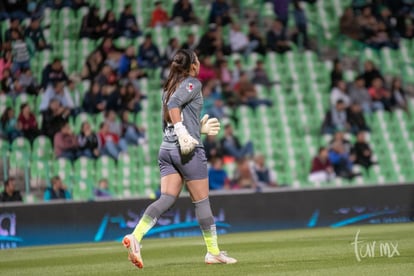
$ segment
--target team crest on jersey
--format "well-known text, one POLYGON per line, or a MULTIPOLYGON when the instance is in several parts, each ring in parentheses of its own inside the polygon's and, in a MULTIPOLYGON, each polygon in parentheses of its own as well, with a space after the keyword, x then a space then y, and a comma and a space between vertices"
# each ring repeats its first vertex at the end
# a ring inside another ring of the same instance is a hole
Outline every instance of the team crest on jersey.
POLYGON ((194 88, 194 87, 192 83, 188 83, 186 87, 186 88, 188 92, 192 92, 194 88))

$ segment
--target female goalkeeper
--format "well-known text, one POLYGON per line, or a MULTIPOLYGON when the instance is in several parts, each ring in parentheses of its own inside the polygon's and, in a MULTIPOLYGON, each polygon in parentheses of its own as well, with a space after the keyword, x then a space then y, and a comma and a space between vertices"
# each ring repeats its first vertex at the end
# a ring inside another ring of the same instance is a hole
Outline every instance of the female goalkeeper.
POLYGON ((201 84, 196 78, 199 72, 200 63, 195 53, 188 50, 179 50, 173 58, 168 78, 164 86, 163 103, 163 122, 164 135, 160 150, 158 159, 161 177, 161 194, 160 198, 148 206, 132 234, 126 235, 123 240, 123 244, 128 250, 129 260, 139 268, 143 268, 143 261, 140 252, 140 243, 143 237, 156 223, 159 217, 172 206, 181 192, 184 180, 195 207, 195 213, 201 229, 207 249, 207 253, 205 257, 205 263, 212 264, 228 264, 237 263, 236 259, 227 256, 225 252, 218 250, 216 227, 210 205, 207 166, 207 162, 199 134, 216 135, 220 129, 220 124, 216 118, 209 119, 207 114, 199 121, 203 103, 201 84))

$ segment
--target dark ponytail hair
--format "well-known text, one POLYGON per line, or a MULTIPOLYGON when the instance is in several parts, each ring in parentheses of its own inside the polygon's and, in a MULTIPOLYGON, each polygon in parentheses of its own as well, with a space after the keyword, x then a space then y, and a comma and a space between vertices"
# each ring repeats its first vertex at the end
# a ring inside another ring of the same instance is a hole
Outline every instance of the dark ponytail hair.
POLYGON ((170 122, 171 120, 168 111, 167 104, 169 100, 175 91, 182 81, 190 75, 191 65, 196 63, 196 56, 193 51, 184 49, 180 49, 175 55, 172 60, 170 67, 170 71, 166 82, 163 87, 165 95, 163 103, 164 122, 170 122))

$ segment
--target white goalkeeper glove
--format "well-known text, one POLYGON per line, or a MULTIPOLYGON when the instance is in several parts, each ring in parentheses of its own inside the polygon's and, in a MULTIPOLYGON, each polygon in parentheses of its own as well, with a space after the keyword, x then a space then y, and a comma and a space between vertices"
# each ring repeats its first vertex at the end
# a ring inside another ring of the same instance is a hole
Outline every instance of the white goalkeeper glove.
POLYGON ((174 128, 175 132, 178 137, 178 141, 180 146, 181 154, 186 155, 193 151, 196 145, 198 145, 198 141, 191 136, 188 132, 186 128, 182 123, 183 122, 179 122, 175 124, 174 123, 174 128))
POLYGON ((201 126, 201 132, 202 134, 213 135, 217 135, 220 130, 220 123, 217 118, 210 118, 209 120, 209 115, 207 114, 205 114, 201 120, 200 122, 201 126))

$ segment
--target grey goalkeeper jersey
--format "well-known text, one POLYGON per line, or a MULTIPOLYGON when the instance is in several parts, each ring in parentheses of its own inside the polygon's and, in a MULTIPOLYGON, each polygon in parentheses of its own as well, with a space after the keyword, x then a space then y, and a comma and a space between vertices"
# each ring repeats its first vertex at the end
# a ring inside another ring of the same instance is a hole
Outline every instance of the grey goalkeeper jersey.
MULTIPOLYGON (((178 108, 181 110, 182 122, 192 137, 196 139, 199 143, 196 147, 204 147, 200 138, 200 116, 203 105, 203 99, 201 90, 202 86, 200 81, 197 79, 192 77, 188 77, 180 84, 167 103, 168 111, 174 108, 178 108)), ((178 147, 178 138, 175 133, 173 125, 165 122, 163 124, 164 137, 160 148, 169 149, 173 149, 178 147)), ((162 101, 164 101, 164 93, 162 101)))

